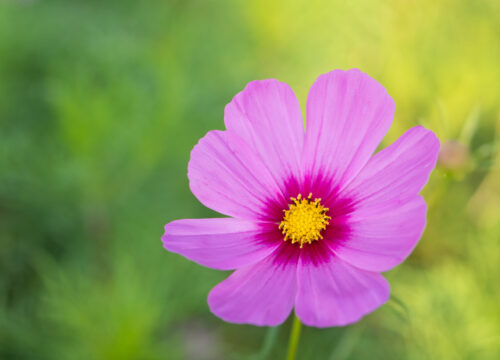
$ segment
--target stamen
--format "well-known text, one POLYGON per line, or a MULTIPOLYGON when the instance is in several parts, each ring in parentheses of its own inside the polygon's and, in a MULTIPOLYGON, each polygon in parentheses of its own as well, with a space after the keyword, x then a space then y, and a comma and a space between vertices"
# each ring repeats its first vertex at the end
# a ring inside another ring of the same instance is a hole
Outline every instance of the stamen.
POLYGON ((291 197, 292 202, 287 210, 283 210, 284 214, 283 219, 280 224, 279 228, 285 236, 284 241, 290 240, 292 244, 299 243, 301 249, 305 243, 310 244, 314 241, 322 239, 321 231, 325 230, 327 225, 329 225, 330 216, 326 215, 329 209, 321 205, 321 199, 317 198, 312 201, 312 193, 310 193, 307 198, 303 198, 300 193, 297 198, 291 197))

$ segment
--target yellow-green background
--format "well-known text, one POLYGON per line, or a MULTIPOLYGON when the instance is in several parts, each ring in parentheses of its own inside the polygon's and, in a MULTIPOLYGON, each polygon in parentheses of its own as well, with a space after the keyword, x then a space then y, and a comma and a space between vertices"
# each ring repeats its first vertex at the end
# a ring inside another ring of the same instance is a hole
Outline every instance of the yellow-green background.
POLYGON ((295 1, 38 0, 0 1, 0 359, 120 360, 125 359, 278 359, 284 356, 290 322, 276 330, 225 323, 211 315, 206 304, 207 292, 228 274, 206 269, 164 250, 160 240, 165 223, 174 219, 214 216, 189 191, 186 170, 190 149, 209 129, 222 129, 224 105, 252 79, 275 78, 290 84, 304 106, 308 89, 318 75, 334 69, 358 67, 382 83, 396 101, 396 119, 383 145, 389 144, 411 126, 422 124, 436 132, 446 150, 423 193, 429 205, 427 229, 416 250, 406 262, 387 274, 393 289, 390 302, 352 327, 324 329, 305 328, 299 347, 299 359, 500 359, 500 68, 500 2, 495 0, 295 1))

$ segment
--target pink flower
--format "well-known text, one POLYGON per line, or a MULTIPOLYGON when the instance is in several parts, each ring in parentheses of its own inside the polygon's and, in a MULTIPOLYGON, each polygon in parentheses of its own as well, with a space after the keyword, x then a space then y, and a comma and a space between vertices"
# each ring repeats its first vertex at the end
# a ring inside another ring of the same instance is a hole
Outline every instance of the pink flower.
POLYGON ((253 81, 225 107, 225 131, 210 131, 192 150, 188 173, 191 191, 205 206, 230 217, 224 218, 176 220, 166 225, 163 240, 165 248, 207 267, 224 270, 236 269, 227 279, 213 288, 208 297, 208 304, 215 315, 229 322, 274 326, 285 321, 293 308, 304 324, 317 327, 340 326, 355 322, 388 301, 390 286, 381 274, 401 263, 415 247, 424 229, 426 220, 426 204, 419 193, 435 165, 440 142, 432 132, 420 126, 409 129, 394 144, 372 155, 391 125, 394 113, 394 102, 381 85, 364 73, 354 69, 346 71, 336 70, 320 76, 313 85, 308 96, 306 131, 297 99, 288 85, 274 80, 253 81))

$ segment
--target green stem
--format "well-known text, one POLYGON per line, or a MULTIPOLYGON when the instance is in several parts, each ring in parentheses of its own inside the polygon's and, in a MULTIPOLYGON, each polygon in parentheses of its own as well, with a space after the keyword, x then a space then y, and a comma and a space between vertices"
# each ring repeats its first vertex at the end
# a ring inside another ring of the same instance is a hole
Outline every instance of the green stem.
POLYGON ((286 360, 295 360, 301 331, 301 327, 302 325, 299 318, 294 314, 294 318, 292 327, 290 335, 287 355, 286 360))

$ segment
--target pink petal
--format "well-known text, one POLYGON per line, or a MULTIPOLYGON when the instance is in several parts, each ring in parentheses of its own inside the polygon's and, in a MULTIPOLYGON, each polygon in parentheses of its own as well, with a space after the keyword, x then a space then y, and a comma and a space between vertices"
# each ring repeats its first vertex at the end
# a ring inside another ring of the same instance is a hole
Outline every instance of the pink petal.
POLYGON ((411 252, 420 238, 425 227, 426 217, 426 205, 421 196, 417 194, 425 184, 436 162, 439 148, 439 141, 432 132, 422 127, 416 127, 409 130, 392 145, 376 154, 340 196, 354 199, 354 210, 345 220, 350 231, 348 238, 335 242, 332 248, 339 257, 357 267, 372 271, 386 271, 401 263, 411 252))
POLYGON ((330 178, 336 186, 341 187, 356 175, 366 163, 390 127, 393 118, 395 105, 392 99, 378 82, 356 69, 346 71, 336 70, 320 76, 313 85, 310 90, 307 102, 307 110, 306 137, 304 147, 304 164, 306 172, 313 178, 330 178))
POLYGON ((172 252, 178 253, 193 261, 205 266, 217 269, 226 270, 233 269, 255 263, 264 258, 276 249, 282 242, 280 238, 276 239, 276 225, 229 218, 215 218, 211 219, 189 219, 173 221, 165 226, 165 233, 162 238, 165 248, 172 252))
POLYGON ((270 200, 279 197, 281 193, 275 181, 263 165, 262 161, 242 138, 235 134, 231 134, 226 131, 210 131, 192 150, 188 170, 191 191, 204 205, 220 213, 231 216, 249 219, 265 219, 267 206, 270 200))
POLYGON ((358 269, 344 262, 332 254, 328 254, 328 248, 320 243, 319 246, 311 246, 301 254, 297 271, 298 283, 298 289, 295 307, 295 312, 304 324, 309 326, 320 327, 343 326, 357 321, 380 306, 388 300, 390 291, 389 285, 382 275, 358 269))
POLYGON ((301 172, 300 163, 302 154, 304 138, 304 127, 300 107, 295 95, 289 86, 274 79, 250 82, 243 91, 235 96, 225 109, 225 124, 228 131, 236 133, 244 139, 260 158, 262 162, 283 189, 285 183, 291 178, 297 178, 301 172))
POLYGON ((228 278, 213 288, 208 297, 208 303, 211 310, 215 315, 226 321, 234 323, 244 323, 262 326, 275 326, 286 320, 290 313, 293 306, 296 289, 296 282, 297 252, 290 250, 289 244, 284 244, 276 252, 260 262, 254 265, 238 269, 228 278))

